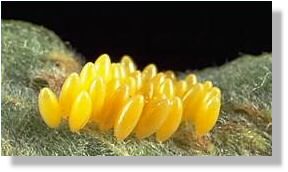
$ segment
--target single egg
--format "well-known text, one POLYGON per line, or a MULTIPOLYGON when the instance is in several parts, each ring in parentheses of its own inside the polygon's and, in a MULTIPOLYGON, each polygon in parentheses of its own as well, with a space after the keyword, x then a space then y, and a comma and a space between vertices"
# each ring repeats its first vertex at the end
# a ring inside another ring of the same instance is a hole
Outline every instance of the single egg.
POLYGON ((72 105, 73 102, 80 91, 81 89, 80 77, 79 76, 77 73, 73 73, 68 76, 63 85, 60 92, 59 101, 60 107, 62 111, 61 112, 64 119, 66 119, 69 117, 72 105))
POLYGON ((136 126, 141 116, 143 110, 144 104, 144 97, 141 95, 137 95, 133 97, 123 106, 123 107, 118 117, 115 122, 114 129, 114 134, 116 138, 120 140, 124 140, 133 130, 136 126))
POLYGON ((182 100, 178 97, 174 97, 171 102, 171 108, 167 118, 166 119, 160 128, 156 133, 156 139, 160 142, 167 141, 165 140, 169 139, 178 128, 181 122, 183 109, 182 104, 182 100))
POLYGON ((61 121, 61 112, 59 104, 56 96, 53 92, 53 91, 48 88, 44 87, 46 88, 41 89, 38 99, 38 104, 40 113, 43 120, 50 128, 57 128, 59 125, 61 121))
POLYGON ((83 128, 88 122, 92 113, 92 101, 90 96, 87 91, 81 91, 75 100, 72 106, 71 113, 69 117, 69 127, 72 133, 73 132, 79 132, 79 130, 83 128))

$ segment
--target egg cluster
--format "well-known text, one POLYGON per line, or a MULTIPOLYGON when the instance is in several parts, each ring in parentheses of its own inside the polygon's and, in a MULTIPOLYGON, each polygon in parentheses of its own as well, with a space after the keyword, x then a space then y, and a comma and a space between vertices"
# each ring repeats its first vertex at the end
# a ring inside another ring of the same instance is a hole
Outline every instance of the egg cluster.
POLYGON ((59 98, 48 88, 43 88, 40 92, 38 101, 40 114, 45 123, 52 128, 57 128, 63 119, 68 120, 69 127, 72 132, 77 132, 84 127, 88 122, 95 123, 103 132, 113 128, 115 137, 121 141, 134 132, 137 138, 142 139, 150 136, 155 133, 157 140, 161 142, 166 140, 172 136, 182 122, 187 122, 194 126, 196 136, 200 136, 210 131, 215 124, 219 114, 221 94, 219 88, 213 86, 209 80, 202 83, 197 82, 197 77, 193 74, 187 75, 185 79, 181 80, 176 77, 173 71, 158 72, 156 67, 153 63, 147 66, 141 71, 137 69, 132 59, 128 56, 124 56, 119 63, 111 63, 110 57, 106 54, 102 54, 94 63, 89 62, 84 66, 79 75, 75 73, 70 74, 65 81, 60 92, 59 98))

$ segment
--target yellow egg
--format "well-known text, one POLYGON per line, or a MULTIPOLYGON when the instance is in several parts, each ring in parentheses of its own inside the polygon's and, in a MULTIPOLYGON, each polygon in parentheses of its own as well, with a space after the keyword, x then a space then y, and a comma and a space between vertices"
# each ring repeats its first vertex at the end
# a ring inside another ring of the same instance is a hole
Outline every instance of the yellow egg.
POLYGON ((146 82, 150 80, 155 76, 156 76, 157 72, 157 68, 156 68, 155 64, 150 64, 146 66, 143 70, 142 74, 142 78, 143 82, 146 82))
POLYGON ((187 89, 187 82, 186 82, 182 80, 178 81, 175 83, 175 95, 179 97, 183 97, 183 96, 185 93, 187 89))
POLYGON ((121 83, 124 79, 125 81, 126 74, 124 68, 124 67, 117 63, 112 63, 111 66, 110 77, 113 81, 113 79, 117 79, 121 81, 121 83))
POLYGON ((207 102, 216 96, 220 96, 221 92, 220 94, 220 89, 216 87, 205 87, 204 83, 203 85, 203 91, 204 95, 201 101, 202 101, 204 102, 202 103, 207 102))
POLYGON ((143 110, 144 104, 144 97, 141 95, 137 95, 133 97, 123 106, 123 107, 118 117, 115 122, 114 129, 114 135, 117 139, 122 140, 124 140, 133 130, 137 124, 139 120, 143 110))
POLYGON ((195 129, 196 135, 199 136, 203 135, 207 133, 212 129, 215 124, 219 114, 221 101, 220 92, 219 88, 215 87, 213 87, 204 97, 201 101, 202 101, 201 105, 202 105, 200 109, 198 111, 196 117, 193 122, 195 129))
POLYGON ((98 125, 99 123, 100 127, 99 125, 100 128, 102 123, 106 120, 106 116, 107 112, 109 112, 112 107, 111 106, 111 105, 113 101, 112 97, 116 91, 121 85, 120 80, 110 80, 106 86, 106 93, 104 105, 102 109, 101 114, 100 113, 99 118, 97 116, 98 125))
POLYGON ((111 80, 107 83, 106 90, 106 95, 105 99, 108 100, 109 100, 114 93, 121 85, 121 83, 119 79, 113 79, 115 80, 111 80))
POLYGON ((102 54, 102 55, 98 57, 98 58, 95 62, 95 66, 98 77, 99 76, 104 77, 102 78, 106 81, 109 81, 110 79, 110 74, 111 62, 110 58, 108 54, 102 54))
POLYGON ((156 133, 156 137, 157 141, 162 142, 170 138, 173 134, 178 128, 181 122, 183 110, 182 104, 182 100, 178 97, 174 97, 172 100, 171 110, 170 111, 168 116, 160 128, 156 133))
POLYGON ((146 82, 148 83, 144 83, 142 86, 140 93, 141 94, 143 95, 145 99, 151 99, 153 97, 154 87, 152 82, 146 82))
POLYGON ((153 77, 151 81, 153 85, 154 90, 153 91, 153 96, 157 96, 157 95, 160 91, 160 87, 163 82, 165 81, 165 77, 164 73, 161 72, 159 73, 154 77, 153 77))
POLYGON ((123 66, 120 64, 118 64, 118 66, 120 74, 120 78, 122 82, 123 82, 128 75, 128 74, 125 70, 124 66, 123 66))
POLYGON ((212 98, 208 104, 208 109, 206 113, 208 114, 208 119, 206 121, 206 130, 203 132, 201 133, 205 134, 209 132, 215 125, 220 113, 221 103, 221 98, 220 96, 218 97, 214 97, 213 100, 212 98))
POLYGON ((195 74, 191 74, 187 75, 185 79, 187 83, 188 88, 190 88, 196 84, 197 82, 197 78, 195 74))
POLYGON ((81 91, 75 100, 72 106, 71 113, 69 117, 69 127, 71 132, 77 132, 85 126, 89 120, 92 113, 92 101, 87 91, 81 91))
POLYGON ((172 80, 168 78, 166 78, 164 82, 161 84, 158 94, 161 95, 165 95, 168 99, 172 99, 174 96, 175 95, 174 90, 174 86, 172 80))
POLYGON ((103 117, 103 121, 101 121, 100 128, 102 130, 108 130, 112 128, 115 122, 116 118, 118 118, 120 112, 123 107, 127 101, 129 97, 129 93, 130 91, 128 86, 127 85, 123 85, 117 89, 111 98, 112 99, 108 102, 107 107, 108 107, 105 112, 102 113, 103 117))
POLYGON ((67 119, 69 116, 71 110, 72 104, 76 97, 80 91, 81 86, 80 83, 80 78, 78 74, 77 73, 73 73, 69 75, 65 81, 60 92, 59 101, 60 107, 62 112, 61 112, 64 119, 67 119))
POLYGON ((167 118, 169 114, 171 107, 170 101, 167 99, 157 100, 154 102, 152 101, 150 102, 146 105, 144 107, 143 113, 137 125, 135 130, 136 136, 137 138, 142 139, 150 136, 158 130, 162 125, 167 118))
POLYGON ((90 62, 88 62, 83 68, 81 71, 80 76, 81 88, 84 90, 88 91, 92 82, 94 81, 97 75, 96 74, 96 70, 94 64, 90 62))
POLYGON ((124 83, 125 85, 126 83, 129 87, 130 93, 129 92, 130 96, 134 96, 135 95, 137 91, 137 87, 136 80, 134 77, 128 76, 130 77, 125 78, 124 83))
POLYGON ((203 83, 204 89, 208 89, 207 90, 213 87, 213 85, 211 81, 206 81, 203 83))
POLYGON ((204 115, 199 117, 194 123, 195 129, 195 135, 197 136, 201 136, 209 132, 214 126, 218 118, 218 117, 220 110, 220 98, 218 97, 214 97, 205 104, 202 106, 205 106, 204 111, 203 109, 204 115))
POLYGON ((165 76, 173 81, 174 80, 176 79, 175 73, 173 71, 169 70, 165 72, 165 76))
POLYGON ((216 96, 220 98, 221 98, 221 90, 217 87, 213 87, 213 88, 209 90, 209 96, 210 94, 209 99, 216 96))
POLYGON ((121 64, 124 68, 126 73, 129 74, 130 74, 136 71, 136 66, 130 56, 126 55, 124 55, 121 60, 121 64))
POLYGON ((48 88, 44 87, 46 88, 41 89, 38 99, 38 104, 40 113, 43 120, 50 128, 56 128, 60 125, 61 119, 61 112, 59 104, 56 96, 53 92, 53 91, 48 88))
POLYGON ((141 72, 137 70, 137 71, 134 72, 129 75, 134 78, 135 78, 137 90, 140 90, 142 86, 142 76, 141 72))
POLYGON ((92 111, 91 120, 96 122, 97 123, 101 122, 99 120, 102 110, 103 107, 105 102, 106 92, 106 85, 102 77, 99 77, 95 79, 91 85, 89 90, 89 94, 91 98, 92 102, 92 111))
POLYGON ((120 69, 118 65, 119 64, 113 63, 111 65, 111 69, 110 73, 111 77, 112 80, 119 79, 120 79, 120 69))
POLYGON ((202 89, 203 91, 203 85, 200 83, 198 83, 188 91, 187 92, 184 96, 183 99, 183 120, 186 121, 195 121, 195 120, 197 113, 196 113, 200 107, 199 108, 199 104, 201 97, 202 99, 203 94, 202 89), (198 106, 196 106, 197 104, 198 106))
POLYGON ((205 134, 211 130, 215 124, 219 114, 220 110, 220 93, 221 95, 219 88, 215 87, 212 88, 212 83, 206 82, 203 84, 196 84, 190 93, 185 100, 184 105, 184 117, 186 117, 187 121, 191 122, 194 126, 195 130, 195 134, 196 136, 200 136, 205 134))

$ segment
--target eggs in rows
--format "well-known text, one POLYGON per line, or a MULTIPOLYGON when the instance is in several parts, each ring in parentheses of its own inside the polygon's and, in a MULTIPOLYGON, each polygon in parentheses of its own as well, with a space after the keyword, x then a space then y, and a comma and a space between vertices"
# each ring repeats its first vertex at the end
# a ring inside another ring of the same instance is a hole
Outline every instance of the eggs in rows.
POLYGON ((192 74, 187 75, 183 80, 177 78, 173 71, 158 72, 156 66, 153 64, 148 65, 141 71, 137 69, 135 64, 129 56, 124 56, 119 63, 111 63, 110 57, 106 54, 102 54, 94 63, 90 62, 84 65, 80 73, 73 73, 68 76, 65 81, 58 97, 47 87, 43 88, 40 92, 38 101, 40 114, 45 123, 52 128, 57 128, 63 119, 68 121, 69 127, 72 132, 78 132, 89 122, 96 124, 103 132, 114 128, 114 134, 117 139, 122 140, 126 138, 133 133, 137 138, 142 139, 155 134, 157 140, 161 142, 169 139, 178 128, 181 122, 186 122, 194 126, 195 135, 200 136, 209 132, 215 124, 219 115, 221 100, 221 94, 220 89, 214 86, 211 81, 197 82, 196 75, 192 74))

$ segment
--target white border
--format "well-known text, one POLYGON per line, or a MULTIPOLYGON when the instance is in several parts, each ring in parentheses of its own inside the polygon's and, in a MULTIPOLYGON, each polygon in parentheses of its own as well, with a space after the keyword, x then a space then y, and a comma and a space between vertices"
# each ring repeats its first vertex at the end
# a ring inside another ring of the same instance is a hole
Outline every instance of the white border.
MULTIPOLYGON (((287 47, 287 34, 283 33, 288 29, 287 11, 288 5, 286 0, 274 0, 272 8, 274 12, 280 13, 282 20, 282 41, 282 60, 282 66, 279 68, 282 69, 282 78, 282 91, 282 100, 276 102, 282 103, 282 109, 277 112, 282 112, 282 114, 273 114, 273 116, 278 115, 282 115, 282 145, 282 149, 282 157, 280 163, 276 163, 275 165, 254 165, 247 163, 250 165, 232 164, 218 164, 220 165, 215 164, 215 160, 220 158, 219 157, 206 159, 204 156, 203 160, 209 161, 206 164, 200 163, 196 164, 192 162, 196 159, 190 158, 184 158, 183 161, 191 161, 191 165, 180 163, 177 165, 173 164, 163 164, 157 165, 158 158, 149 158, 148 161, 152 161, 149 166, 144 163, 140 165, 134 162, 139 158, 140 160, 147 161, 147 158, 139 157, 122 158, 127 162, 123 164, 120 162, 114 164, 108 163, 111 159, 114 163, 113 157, 109 159, 105 158, 101 160, 96 159, 78 158, 71 158, 71 163, 62 165, 57 164, 58 158, 53 158, 56 165, 53 165, 45 163, 46 160, 51 161, 52 158, 38 157, 39 165, 29 163, 25 164, 17 163, 17 160, 13 160, 9 157, 1 157, 1 170, 6 171, 17 170, 25 171, 29 169, 29 171, 44 171, 59 170, 63 171, 64 169, 73 172, 73 171, 94 170, 95 167, 102 168, 96 170, 101 170, 109 166, 110 170, 119 170, 132 171, 146 170, 160 169, 166 172, 168 170, 179 171, 184 169, 187 170, 199 170, 199 169, 207 171, 233 171, 254 170, 256 169, 262 172, 274 170, 284 171, 288 171, 287 156, 287 134, 283 131, 288 131, 288 116, 287 118, 288 111, 285 107, 285 103, 288 103, 287 96, 287 92, 288 85, 287 81, 288 71, 288 59, 283 57, 288 56, 286 45, 287 47), (83 162, 80 165, 77 161, 83 162)), ((273 91, 273 102, 279 98, 274 96, 274 88, 273 91)), ((234 157, 229 158, 225 157, 225 160, 231 161, 234 157)), ((275 70, 274 63, 274 51, 273 54, 273 71, 275 70)), ((60 162, 63 161, 64 157, 60 158, 60 162)), ((273 74, 273 87, 275 82, 273 74)), ((273 50, 275 50, 274 43, 273 44, 273 50)), ((29 160, 36 161, 33 158, 29 160)), ((69 158, 68 160, 65 162, 69 162, 69 158)))

